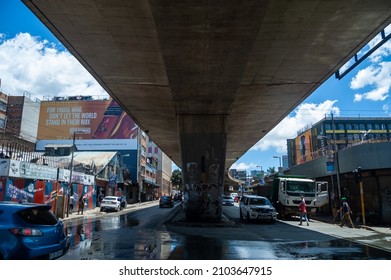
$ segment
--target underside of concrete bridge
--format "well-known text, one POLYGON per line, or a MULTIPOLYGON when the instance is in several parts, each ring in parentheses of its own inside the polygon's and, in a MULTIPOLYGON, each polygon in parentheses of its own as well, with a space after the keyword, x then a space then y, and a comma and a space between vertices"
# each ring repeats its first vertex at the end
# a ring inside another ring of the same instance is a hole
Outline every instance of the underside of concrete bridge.
POLYGON ((149 136, 182 170, 184 175, 186 216, 188 220, 216 221, 221 219, 221 197, 224 181, 228 168, 249 149, 262 138, 298 105, 341 67, 345 62, 391 22, 391 0, 348 0, 342 1, 320 0, 214 0, 139 0, 135 1, 117 0, 22 0, 96 79, 149 136))

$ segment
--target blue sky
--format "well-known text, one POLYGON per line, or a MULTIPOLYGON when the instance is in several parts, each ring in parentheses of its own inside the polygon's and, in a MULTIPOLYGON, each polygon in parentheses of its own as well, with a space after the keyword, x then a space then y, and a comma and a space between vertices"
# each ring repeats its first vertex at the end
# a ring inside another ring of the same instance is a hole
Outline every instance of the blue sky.
MULTIPOLYGON (((0 67, 1 91, 10 95, 21 95, 27 92, 32 99, 43 99, 49 96, 86 95, 94 95, 107 96, 106 92, 80 64, 59 42, 33 14, 18 0, 0 1, 0 67)), ((294 138, 298 130, 308 125, 313 124, 332 113, 336 116, 349 117, 391 117, 390 95, 391 79, 391 42, 389 41, 342 79, 338 80, 333 76, 293 111, 275 128, 255 145, 231 167, 233 168, 250 170, 261 169, 265 170, 271 167, 278 167, 280 159, 272 157, 286 155, 286 139, 294 138)), ((391 32, 390 25, 386 30, 386 35, 391 32)))

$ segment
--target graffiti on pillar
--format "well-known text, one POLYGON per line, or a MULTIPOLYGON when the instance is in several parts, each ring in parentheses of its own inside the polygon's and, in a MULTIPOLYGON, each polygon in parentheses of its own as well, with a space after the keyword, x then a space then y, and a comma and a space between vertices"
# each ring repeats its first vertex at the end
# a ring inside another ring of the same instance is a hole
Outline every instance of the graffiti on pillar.
POLYGON ((220 203, 218 186, 215 184, 202 184, 199 196, 200 211, 203 216, 208 216, 212 215, 215 216, 219 216, 221 213, 221 207, 220 203))
POLYGON ((198 177, 197 163, 193 162, 189 162, 188 164, 187 162, 187 169, 188 185, 189 183, 191 188, 192 186, 192 185, 196 183, 196 180, 198 177))
POLYGON ((219 165, 217 164, 212 164, 209 168, 209 179, 210 177, 209 183, 218 185, 219 173, 219 165))

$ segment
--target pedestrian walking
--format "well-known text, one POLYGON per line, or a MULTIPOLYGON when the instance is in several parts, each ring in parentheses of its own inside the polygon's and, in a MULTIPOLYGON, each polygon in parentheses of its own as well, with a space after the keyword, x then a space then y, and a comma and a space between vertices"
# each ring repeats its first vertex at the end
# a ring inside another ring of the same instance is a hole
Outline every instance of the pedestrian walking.
POLYGON ((308 226, 309 226, 309 222, 307 214, 306 203, 304 197, 305 196, 301 196, 301 200, 299 205, 300 217, 300 221, 299 225, 302 225, 303 218, 306 221, 307 225, 308 226))
POLYGON ((342 211, 342 216, 343 214, 340 225, 342 227, 347 223, 349 224, 351 228, 355 228, 354 227, 350 214, 351 214, 351 209, 345 197, 342 197, 342 205, 339 211, 338 212, 342 211))
POLYGON ((99 208, 102 201, 104 198, 104 196, 102 192, 100 192, 98 196, 98 204, 99 208))
POLYGON ((78 204, 78 215, 80 212, 81 211, 82 216, 83 214, 85 204, 85 200, 86 201, 84 196, 83 194, 79 197, 78 204))
POLYGON ((75 200, 73 195, 70 196, 69 205, 69 209, 70 213, 72 213, 74 206, 74 202, 75 200))
POLYGON ((340 203, 338 199, 336 198, 334 198, 332 204, 333 219, 333 223, 336 223, 338 216, 340 207, 340 203))

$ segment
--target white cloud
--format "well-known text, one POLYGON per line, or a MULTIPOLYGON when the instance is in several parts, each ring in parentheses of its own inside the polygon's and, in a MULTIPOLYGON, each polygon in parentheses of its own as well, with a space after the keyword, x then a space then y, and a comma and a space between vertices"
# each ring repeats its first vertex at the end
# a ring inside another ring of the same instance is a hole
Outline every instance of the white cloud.
MULTIPOLYGON (((385 61, 383 60, 391 55, 391 42, 389 41, 385 43, 368 58, 371 64, 371 65, 359 71, 355 77, 353 77, 350 83, 350 89, 357 90, 363 89, 364 93, 355 93, 354 98, 354 102, 358 102, 366 100, 375 101, 383 101, 388 98, 391 86, 391 61, 385 61)), ((372 48, 381 39, 379 35, 372 40, 368 45, 368 49, 372 48)))
POLYGON ((314 124, 332 113, 336 116, 339 116, 340 112, 339 108, 333 106, 338 100, 327 100, 320 104, 304 103, 297 107, 292 116, 288 116, 282 120, 279 124, 249 150, 255 150, 266 151, 273 148, 277 153, 286 154, 287 150, 287 139, 292 139, 297 136, 297 132, 307 126, 314 124))
POLYGON ((44 97, 80 95, 109 96, 106 92, 73 56, 67 51, 60 51, 56 49, 55 45, 51 44, 46 40, 42 40, 38 37, 34 37, 27 33, 21 33, 10 39, 5 39, 4 35, 0 33, 0 75, 2 91, 7 94, 12 95, 20 95, 25 92, 29 93, 32 99, 42 99, 44 97))
POLYGON ((359 102, 363 99, 363 95, 361 94, 355 94, 354 97, 354 102, 359 102))
POLYGON ((232 169, 243 170, 247 170, 254 169, 255 168, 255 164, 250 163, 246 163, 242 162, 240 163, 235 163, 229 168, 232 169))

